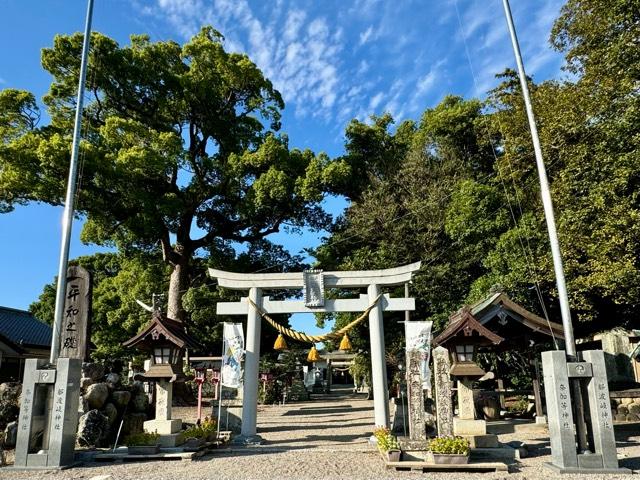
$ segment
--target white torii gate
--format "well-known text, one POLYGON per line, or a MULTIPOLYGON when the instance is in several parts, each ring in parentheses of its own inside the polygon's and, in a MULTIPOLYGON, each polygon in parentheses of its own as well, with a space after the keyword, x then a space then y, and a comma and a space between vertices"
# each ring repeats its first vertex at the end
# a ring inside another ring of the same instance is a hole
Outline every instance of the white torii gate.
MULTIPOLYGON (((362 312, 380 296, 381 286, 391 286, 404 284, 410 281, 413 273, 420 268, 420 262, 399 267, 381 270, 329 272, 263 273, 248 274, 209 269, 209 275, 216 280, 219 286, 234 290, 248 290, 250 299, 267 314, 337 312, 362 312), (324 299, 323 288, 361 288, 367 287, 367 294, 353 299, 324 299), (299 289, 305 288, 305 300, 273 301, 268 296, 262 297, 262 290, 299 289)), ((238 302, 218 302, 217 315, 248 315, 244 380, 244 389, 241 436, 235 440, 242 443, 257 443, 261 441, 256 430, 257 415, 258 371, 260 353, 261 313, 249 303, 246 296, 238 302)), ((383 311, 415 311, 415 298, 392 298, 385 293, 369 313, 369 322, 375 426, 389 426, 388 393, 386 372, 383 318, 383 311)))

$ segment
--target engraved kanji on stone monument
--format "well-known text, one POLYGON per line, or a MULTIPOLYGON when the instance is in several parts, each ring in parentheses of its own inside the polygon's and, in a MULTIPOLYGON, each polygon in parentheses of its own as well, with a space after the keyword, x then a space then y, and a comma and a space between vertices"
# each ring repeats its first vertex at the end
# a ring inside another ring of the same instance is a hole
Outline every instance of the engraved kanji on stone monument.
POLYGON ((423 386, 421 371, 421 356, 420 351, 414 351, 407 352, 407 382, 408 400, 409 422, 409 432, 411 440, 422 440, 426 439, 424 403, 423 386))
POLYGON ((86 360, 88 356, 88 340, 90 324, 91 302, 91 294, 92 290, 90 273, 84 268, 77 266, 70 266, 67 271, 67 287, 60 334, 60 358, 76 358, 82 360, 86 360))
POLYGON ((448 436, 453 434, 453 416, 451 390, 449 351, 445 348, 440 346, 433 350, 435 392, 437 424, 439 436, 448 436))

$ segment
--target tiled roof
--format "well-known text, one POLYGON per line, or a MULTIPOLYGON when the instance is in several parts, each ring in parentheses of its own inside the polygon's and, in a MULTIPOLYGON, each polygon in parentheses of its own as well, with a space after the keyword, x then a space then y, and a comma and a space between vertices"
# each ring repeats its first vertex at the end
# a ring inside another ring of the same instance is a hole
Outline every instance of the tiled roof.
POLYGON ((52 327, 35 318, 32 314, 27 311, 14 309, 0 306, 0 335, 9 340, 17 345, 49 347, 51 343, 52 331, 52 327))

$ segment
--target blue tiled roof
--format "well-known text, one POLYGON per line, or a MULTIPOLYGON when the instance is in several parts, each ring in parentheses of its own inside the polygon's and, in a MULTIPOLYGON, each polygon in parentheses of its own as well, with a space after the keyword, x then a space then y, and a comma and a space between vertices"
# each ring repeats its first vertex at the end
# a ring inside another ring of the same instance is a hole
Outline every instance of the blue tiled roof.
POLYGON ((19 310, 6 307, 0 307, 0 335, 1 335, 17 345, 23 345, 48 347, 51 343, 52 331, 52 327, 35 318, 32 314, 27 311, 19 310))

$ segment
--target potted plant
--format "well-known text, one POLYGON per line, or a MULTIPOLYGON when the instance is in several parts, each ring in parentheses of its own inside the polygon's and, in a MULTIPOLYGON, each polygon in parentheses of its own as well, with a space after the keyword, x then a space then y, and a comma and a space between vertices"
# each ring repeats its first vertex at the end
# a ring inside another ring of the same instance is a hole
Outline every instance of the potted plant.
POLYGON ((390 433, 389 429, 385 427, 379 427, 374 430, 373 434, 377 441, 377 445, 379 450, 385 459, 390 462, 396 462, 400 461, 401 451, 399 444, 396 437, 390 433))
POLYGON ((215 440, 216 434, 216 424, 215 420, 210 419, 207 417, 198 425, 194 425, 183 431, 183 436, 186 441, 187 446, 190 448, 197 448, 206 442, 215 440))
POLYGON ((444 436, 432 439, 428 444, 428 448, 434 464, 467 464, 469 460, 470 448, 468 440, 458 436, 444 436))
POLYGON ((128 448, 128 453, 131 455, 147 455, 154 454, 159 452, 160 444, 157 442, 160 435, 156 432, 152 433, 146 432, 140 432, 142 433, 132 434, 125 438, 124 443, 128 448))

